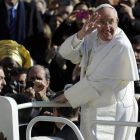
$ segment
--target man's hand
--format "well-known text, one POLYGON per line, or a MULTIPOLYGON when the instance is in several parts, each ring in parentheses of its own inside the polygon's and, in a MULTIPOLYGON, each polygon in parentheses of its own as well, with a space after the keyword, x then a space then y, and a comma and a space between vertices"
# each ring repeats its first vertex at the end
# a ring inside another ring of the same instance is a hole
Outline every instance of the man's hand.
POLYGON ((53 116, 53 113, 49 112, 50 111, 46 111, 41 115, 44 116, 53 116))
POLYGON ((97 13, 94 13, 91 17, 87 19, 82 28, 77 34, 78 39, 82 40, 85 36, 89 34, 94 30, 97 28, 98 24, 96 23, 97 21, 100 17, 101 16, 97 13))
POLYGON ((120 5, 122 6, 120 10, 119 11, 119 12, 124 14, 126 17, 132 21, 133 20, 135 20, 135 17, 133 15, 132 8, 126 5, 121 3, 120 5))
POLYGON ((29 89, 24 89, 22 90, 22 94, 24 94, 28 96, 30 99, 32 103, 35 97, 35 90, 31 87, 27 88, 29 89))
POLYGON ((53 101, 59 103, 66 103, 67 101, 67 99, 66 99, 64 94, 61 95, 52 100, 53 101))
POLYGON ((48 64, 50 64, 52 60, 55 56, 57 52, 57 48, 59 48, 55 45, 53 45, 53 46, 49 51, 45 60, 48 64))
POLYGON ((44 90, 46 87, 43 81, 37 80, 34 82, 35 97, 36 95, 37 99, 41 100, 40 99, 43 97, 43 93, 45 96, 46 94, 44 91, 44 90))

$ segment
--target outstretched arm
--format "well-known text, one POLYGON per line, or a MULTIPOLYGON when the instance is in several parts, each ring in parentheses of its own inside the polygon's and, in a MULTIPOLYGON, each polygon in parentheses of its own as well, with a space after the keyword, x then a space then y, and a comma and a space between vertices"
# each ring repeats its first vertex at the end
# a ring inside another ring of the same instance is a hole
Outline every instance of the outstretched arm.
POLYGON ((99 18, 101 16, 97 14, 99 13, 96 13, 94 14, 88 19, 87 19, 82 28, 77 34, 73 35, 67 39, 66 40, 61 46, 59 52, 62 56, 64 58, 70 60, 74 63, 76 64, 80 62, 84 51, 87 50, 84 48, 89 46, 85 46, 86 44, 86 37, 84 40, 84 36, 85 37, 88 35, 97 28, 98 24, 97 25, 97 21, 99 18))

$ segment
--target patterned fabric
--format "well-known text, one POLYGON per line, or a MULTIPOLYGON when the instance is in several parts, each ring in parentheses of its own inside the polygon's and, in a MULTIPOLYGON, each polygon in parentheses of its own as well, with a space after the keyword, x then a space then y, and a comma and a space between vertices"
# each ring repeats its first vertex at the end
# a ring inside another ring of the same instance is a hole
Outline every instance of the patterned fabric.
POLYGON ((22 67, 30 68, 31 66, 31 60, 30 56, 29 51, 26 50, 23 45, 21 45, 14 41, 10 40, 1 40, 0 43, 0 63, 4 58, 8 57, 13 59, 22 67))

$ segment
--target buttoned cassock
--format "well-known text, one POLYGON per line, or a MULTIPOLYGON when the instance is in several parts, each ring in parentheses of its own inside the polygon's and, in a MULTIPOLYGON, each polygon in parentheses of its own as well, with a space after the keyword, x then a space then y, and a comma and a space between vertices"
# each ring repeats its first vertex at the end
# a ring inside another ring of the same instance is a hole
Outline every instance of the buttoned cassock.
MULTIPOLYGON (((115 121, 113 120, 122 121, 137 121, 137 114, 138 110, 136 101, 134 97, 134 92, 133 81, 139 80, 135 58, 132 48, 131 44, 126 36, 123 31, 119 28, 117 28, 114 38, 111 41, 107 42, 100 41, 98 34, 96 29, 90 34, 86 36, 82 41, 77 38, 77 34, 73 35, 66 40, 61 46, 59 51, 62 56, 66 59, 70 60, 76 64, 80 62, 81 68, 81 77, 80 81, 66 91, 64 92, 65 96, 69 101, 73 108, 81 106, 81 124, 80 128, 85 140, 93 140, 92 136, 90 132, 90 125, 93 120, 108 120, 115 121)), ((135 140, 135 128, 131 127, 116 126, 94 125, 94 130, 99 140, 135 140)))

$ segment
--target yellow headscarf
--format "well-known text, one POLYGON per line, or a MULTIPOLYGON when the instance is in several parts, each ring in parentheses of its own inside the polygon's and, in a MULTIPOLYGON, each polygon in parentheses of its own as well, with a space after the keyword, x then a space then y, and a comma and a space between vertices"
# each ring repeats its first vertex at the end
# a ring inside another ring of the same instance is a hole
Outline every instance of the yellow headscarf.
POLYGON ((19 44, 16 42, 12 40, 1 40, 0 43, 0 63, 4 58, 8 57, 13 59, 22 67, 30 68, 31 66, 31 60, 29 51, 26 50, 24 46, 19 44))

